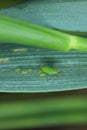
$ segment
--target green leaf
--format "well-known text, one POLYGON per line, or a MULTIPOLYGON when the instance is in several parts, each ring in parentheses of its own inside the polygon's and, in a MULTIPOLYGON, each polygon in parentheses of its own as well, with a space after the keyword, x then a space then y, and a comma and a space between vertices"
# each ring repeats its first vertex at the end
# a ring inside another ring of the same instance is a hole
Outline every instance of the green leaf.
MULTIPOLYGON (((2 84, 1 88, 0 86, 0 91, 5 92, 41 92, 56 91, 73 90, 71 89, 87 88, 87 58, 87 54, 75 51, 73 51, 65 53, 46 49, 36 48, 18 45, 16 44, 11 45, 9 44, 0 44, 1 51, 0 52, 1 63, 0 64, 0 80, 1 78, 0 84, 2 84), (61 74, 57 77, 58 76, 46 77, 42 78, 38 76, 38 71, 41 65, 49 65, 59 69, 61 74), (21 75, 15 72, 15 70, 19 67, 24 68, 24 70, 30 68, 32 69, 32 72, 28 75, 21 75), (27 52, 20 52, 16 53, 12 50, 16 49, 20 49, 21 48, 27 48, 27 52)), ((64 30, 71 31, 75 31, 86 32, 87 30, 86 22, 87 17, 85 17, 87 10, 87 2, 85 1, 78 1, 80 0, 74 1, 60 1, 62 2, 51 0, 50 2, 47 0, 42 1, 38 0, 34 0, 30 2, 29 1, 24 4, 21 4, 17 6, 6 9, 4 9, 0 10, 0 14, 4 14, 10 16, 23 20, 28 21, 42 25, 47 26, 58 29, 58 28, 64 30), (20 9, 19 7, 23 6, 26 5, 25 8, 20 9), (79 21, 77 20, 79 17, 79 21), (80 11, 81 13, 78 12, 80 11)))
POLYGON ((50 0, 50 3, 49 0, 30 0, 26 2, 10 8, 1 10, 0 13, 1 14, 5 14, 9 16, 12 16, 19 19, 23 19, 27 21, 35 23, 46 26, 57 29, 68 31, 72 33, 72 32, 76 34, 82 35, 86 35, 87 37, 87 19, 86 15, 87 11, 87 1, 85 0, 63 0, 59 1, 55 0, 50 0), (25 5, 25 8, 20 8, 23 7, 24 7, 25 5))

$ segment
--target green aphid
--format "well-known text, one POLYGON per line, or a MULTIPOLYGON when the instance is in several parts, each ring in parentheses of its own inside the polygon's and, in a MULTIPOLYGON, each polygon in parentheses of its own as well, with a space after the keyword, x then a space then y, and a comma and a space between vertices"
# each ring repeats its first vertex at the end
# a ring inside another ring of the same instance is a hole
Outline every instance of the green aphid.
POLYGON ((42 77, 46 76, 46 72, 45 74, 41 69, 39 72, 40 77, 42 77))
POLYGON ((15 72, 20 72, 21 70, 22 69, 19 68, 15 69, 15 72))
POLYGON ((26 75, 30 73, 31 71, 32 73, 32 69, 26 69, 18 68, 14 71, 23 75, 26 75))
POLYGON ((21 71, 21 73, 22 75, 26 75, 30 73, 32 70, 33 69, 28 69, 21 71))
POLYGON ((50 75, 50 76, 59 74, 59 70, 49 66, 42 66, 40 72, 39 73, 41 77, 43 76, 50 75))

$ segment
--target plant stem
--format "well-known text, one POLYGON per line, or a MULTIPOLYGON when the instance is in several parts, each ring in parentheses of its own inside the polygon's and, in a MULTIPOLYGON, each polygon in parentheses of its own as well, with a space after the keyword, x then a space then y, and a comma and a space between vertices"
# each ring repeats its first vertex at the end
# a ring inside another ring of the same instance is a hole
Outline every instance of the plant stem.
POLYGON ((79 50, 85 52, 83 51, 87 52, 87 38, 83 38, 81 37, 68 34, 61 31, 59 31, 51 29, 34 24, 27 22, 25 22, 21 20, 16 20, 16 19, 1 15, 0 16, 0 42, 12 43, 16 43, 26 45, 41 47, 51 49, 63 51, 67 51, 73 49, 79 50))

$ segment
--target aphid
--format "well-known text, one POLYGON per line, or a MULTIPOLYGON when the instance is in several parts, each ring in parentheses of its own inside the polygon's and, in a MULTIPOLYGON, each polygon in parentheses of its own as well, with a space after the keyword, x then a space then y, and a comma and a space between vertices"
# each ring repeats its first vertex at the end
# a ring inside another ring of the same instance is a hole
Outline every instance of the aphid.
POLYGON ((39 73, 41 77, 44 76, 48 75, 52 76, 53 75, 57 75, 59 72, 59 70, 49 66, 42 66, 40 72, 39 73))
POLYGON ((29 74, 32 70, 33 69, 28 69, 18 68, 14 71, 23 75, 25 75, 29 74))
POLYGON ((15 72, 20 72, 21 70, 22 69, 19 68, 15 69, 15 72))
POLYGON ((32 70, 33 69, 28 69, 21 71, 21 73, 22 75, 26 75, 30 73, 32 70))
POLYGON ((45 74, 41 69, 39 72, 40 77, 42 77, 46 76, 46 72, 45 74))

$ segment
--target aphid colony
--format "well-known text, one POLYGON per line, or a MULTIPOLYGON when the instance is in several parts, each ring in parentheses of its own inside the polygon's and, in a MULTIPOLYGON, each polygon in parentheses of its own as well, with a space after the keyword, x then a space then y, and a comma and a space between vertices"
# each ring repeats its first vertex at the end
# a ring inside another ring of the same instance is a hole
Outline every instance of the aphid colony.
MULTIPOLYGON (((50 66, 41 66, 39 72, 39 76, 42 77, 46 76, 47 75, 51 76, 56 75, 60 74, 59 73, 59 70, 54 68, 50 66)), ((32 69, 29 68, 25 69, 20 68, 16 68, 15 71, 15 72, 19 73, 23 75, 26 75, 30 73, 31 71, 32 73, 32 69)))

